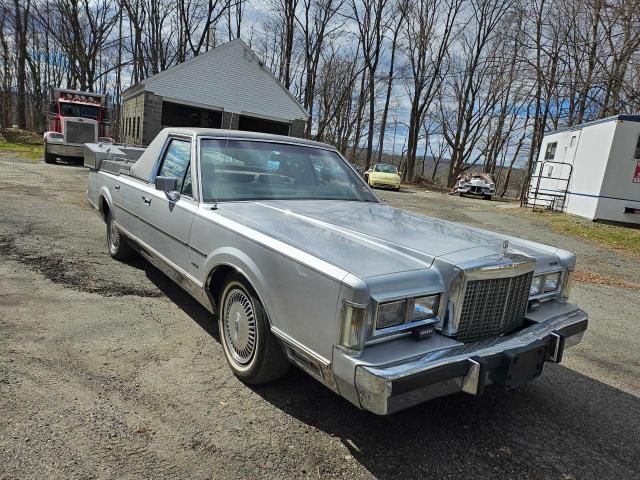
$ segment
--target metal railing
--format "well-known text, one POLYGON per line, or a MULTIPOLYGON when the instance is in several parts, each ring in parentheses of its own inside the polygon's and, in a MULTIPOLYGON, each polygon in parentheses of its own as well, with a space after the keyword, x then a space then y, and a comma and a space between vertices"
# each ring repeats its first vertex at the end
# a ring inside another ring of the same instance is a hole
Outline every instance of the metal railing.
POLYGON ((531 176, 529 180, 529 185, 526 196, 521 206, 534 208, 542 206, 549 210, 565 212, 567 205, 567 199, 570 182, 573 170, 573 166, 571 163, 547 160, 536 162, 531 176), (563 177, 543 176, 542 172, 547 164, 560 165, 565 165, 569 167, 569 173, 567 177, 563 177), (542 179, 556 180, 564 182, 564 187, 553 191, 546 189, 542 193, 540 187, 542 179), (541 164, 539 170, 537 170, 537 164, 541 164), (530 188, 535 183, 535 189, 530 188), (538 201, 545 202, 541 205, 538 201), (539 173, 535 174, 536 170, 539 173))

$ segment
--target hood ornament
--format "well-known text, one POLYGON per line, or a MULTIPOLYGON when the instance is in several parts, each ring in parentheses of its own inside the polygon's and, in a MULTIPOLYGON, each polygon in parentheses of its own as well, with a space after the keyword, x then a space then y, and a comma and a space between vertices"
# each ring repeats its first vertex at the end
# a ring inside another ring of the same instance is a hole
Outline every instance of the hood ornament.
POLYGON ((504 240, 502 243, 502 255, 505 256, 508 252, 509 246, 509 242, 508 240, 504 240))

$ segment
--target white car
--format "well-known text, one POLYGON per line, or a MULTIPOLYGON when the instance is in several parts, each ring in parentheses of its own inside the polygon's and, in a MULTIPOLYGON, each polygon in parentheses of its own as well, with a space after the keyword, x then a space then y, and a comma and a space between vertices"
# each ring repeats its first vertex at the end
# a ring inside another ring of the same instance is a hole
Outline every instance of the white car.
POLYGON ((486 199, 490 199, 495 193, 495 182, 489 174, 478 172, 466 172, 459 176, 453 189, 452 194, 458 193, 461 197, 466 194, 480 196, 486 199))

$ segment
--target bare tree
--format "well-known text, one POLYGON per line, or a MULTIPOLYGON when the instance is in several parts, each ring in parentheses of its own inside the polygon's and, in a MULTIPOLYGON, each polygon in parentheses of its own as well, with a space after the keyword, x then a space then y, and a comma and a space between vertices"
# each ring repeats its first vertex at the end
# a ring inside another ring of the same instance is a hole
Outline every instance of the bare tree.
POLYGON ((305 74, 303 92, 303 105, 309 113, 305 131, 307 138, 311 138, 318 70, 327 39, 334 34, 341 24, 330 25, 343 4, 343 0, 303 0, 302 14, 296 17, 303 37, 305 74))
POLYGON ((367 74, 367 87, 369 110, 366 157, 366 169, 370 168, 372 158, 375 121, 376 83, 376 77, 382 51, 383 40, 388 26, 388 18, 390 11, 387 7, 389 0, 350 0, 352 17, 357 27, 359 36, 359 42, 362 46, 363 58, 367 74))
POLYGON ((404 30, 403 51, 409 62, 409 75, 406 79, 406 86, 410 101, 410 106, 407 145, 407 159, 404 180, 413 180, 420 130, 425 113, 434 101, 441 84, 443 75, 444 63, 450 45, 458 30, 457 25, 458 16, 462 8, 463 0, 412 0, 407 3, 405 9, 406 24, 404 30))
POLYGON ((407 11, 406 0, 400 0, 394 6, 392 13, 392 26, 390 26, 391 42, 390 50, 389 69, 387 76, 386 92, 384 105, 380 123, 379 141, 378 150, 378 162, 381 162, 384 148, 388 114, 393 88, 395 78, 394 74, 396 66, 396 54, 399 35, 405 19, 405 14, 407 11))
POLYGON ((26 78, 27 56, 27 32, 30 14, 31 4, 31 0, 22 1, 18 0, 14 0, 15 11, 14 20, 14 25, 16 57, 16 78, 17 98, 16 107, 17 123, 20 128, 26 128, 26 78))

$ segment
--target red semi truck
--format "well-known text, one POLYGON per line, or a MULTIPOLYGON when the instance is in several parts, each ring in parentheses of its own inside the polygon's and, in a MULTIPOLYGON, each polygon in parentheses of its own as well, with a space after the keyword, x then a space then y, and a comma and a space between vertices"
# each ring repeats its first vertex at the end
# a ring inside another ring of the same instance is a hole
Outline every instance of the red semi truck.
POLYGON ((44 162, 49 163, 55 163, 58 157, 84 158, 84 143, 95 143, 101 141, 112 141, 108 136, 107 95, 59 88, 52 88, 49 112, 49 131, 44 133, 44 162))

